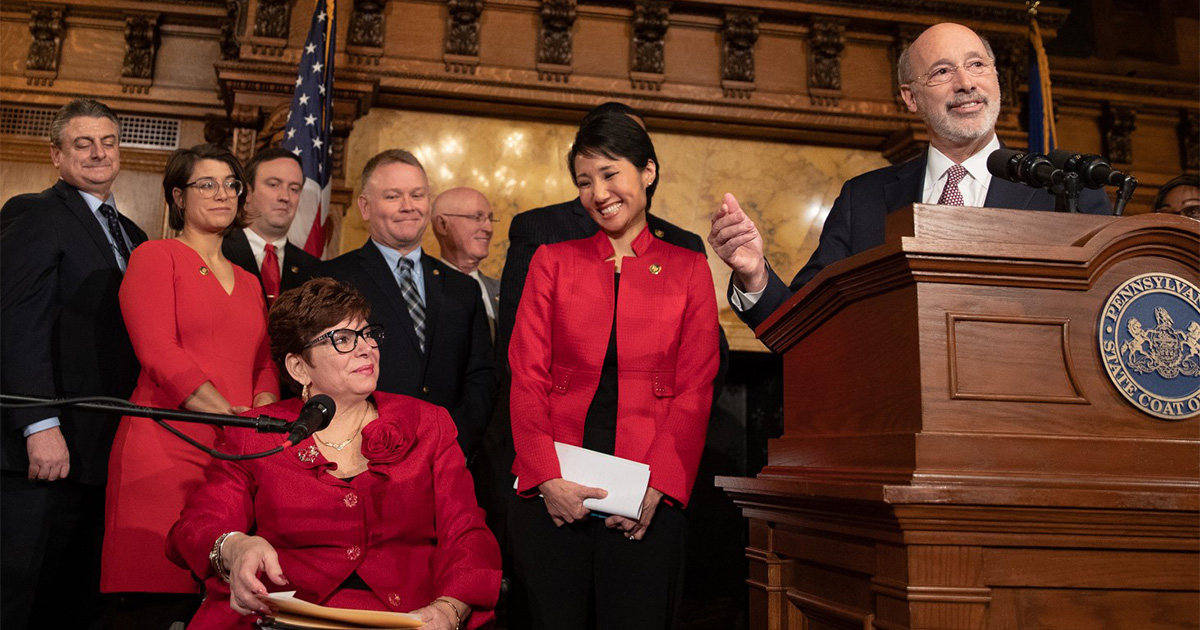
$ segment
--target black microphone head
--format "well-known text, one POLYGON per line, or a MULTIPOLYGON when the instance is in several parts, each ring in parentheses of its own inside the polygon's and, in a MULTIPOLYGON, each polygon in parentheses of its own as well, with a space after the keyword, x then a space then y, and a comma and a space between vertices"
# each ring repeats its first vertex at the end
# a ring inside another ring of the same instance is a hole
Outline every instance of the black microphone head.
POLYGON ((1010 181, 1019 181, 1014 179, 1016 174, 1014 166, 1024 157, 1025 153, 1019 150, 1005 149, 997 149, 988 156, 987 163, 988 170, 993 176, 1010 181))
POLYGON ((336 404, 330 396, 322 394, 318 394, 307 400, 300 411, 302 417, 307 410, 316 409, 321 415, 322 420, 320 425, 312 430, 314 432, 319 431, 328 427, 336 411, 336 404))
POLYGON ((1056 169, 1066 169, 1068 163, 1081 157, 1081 154, 1064 149, 1055 149, 1046 154, 1056 169))

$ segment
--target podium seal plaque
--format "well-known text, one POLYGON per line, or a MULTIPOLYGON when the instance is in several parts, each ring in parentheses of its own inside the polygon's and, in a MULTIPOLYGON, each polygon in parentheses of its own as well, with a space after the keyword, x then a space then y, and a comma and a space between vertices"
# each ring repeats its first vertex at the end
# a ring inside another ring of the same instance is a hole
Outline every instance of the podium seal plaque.
POLYGON ((1167 273, 1148 273, 1131 278, 1116 288, 1104 304, 1098 324, 1100 354, 1108 376, 1118 391, 1132 404, 1146 414, 1166 420, 1182 420, 1200 415, 1200 288, 1185 279, 1167 273))

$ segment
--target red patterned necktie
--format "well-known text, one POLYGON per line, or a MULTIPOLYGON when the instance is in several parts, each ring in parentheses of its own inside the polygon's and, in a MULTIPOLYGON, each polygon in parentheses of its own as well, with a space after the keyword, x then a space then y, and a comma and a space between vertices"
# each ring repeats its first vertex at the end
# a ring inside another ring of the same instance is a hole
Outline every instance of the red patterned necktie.
POLYGON ((279 295, 281 286, 280 267, 278 258, 276 253, 276 249, 271 243, 265 244, 265 253, 261 270, 261 277, 266 296, 268 307, 279 295))
POLYGON ((958 164, 953 164, 946 172, 946 183, 944 188, 938 201, 938 205, 959 206, 964 206, 964 200, 959 185, 960 181, 966 176, 967 170, 962 166, 958 164))

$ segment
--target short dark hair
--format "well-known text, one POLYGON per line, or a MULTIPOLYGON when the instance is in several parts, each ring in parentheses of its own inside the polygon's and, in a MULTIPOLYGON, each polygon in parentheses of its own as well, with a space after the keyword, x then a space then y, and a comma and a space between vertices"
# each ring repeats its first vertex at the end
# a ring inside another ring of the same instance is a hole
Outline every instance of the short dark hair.
MULTIPOLYGON (((201 144, 190 148, 178 149, 170 156, 164 173, 163 188, 168 208, 168 223, 171 229, 178 231, 183 229, 185 223, 184 216, 184 209, 175 202, 173 192, 176 188, 184 192, 192 176, 195 165, 202 160, 214 160, 222 162, 229 166, 235 178, 245 183, 245 179, 240 162, 226 147, 212 144, 201 144)), ((248 223, 244 207, 246 194, 238 195, 237 211, 233 222, 224 230, 225 235, 235 229, 245 227, 248 223)))
POLYGON ((614 101, 610 101, 601 104, 589 110, 581 122, 581 127, 587 125, 589 122, 598 117, 617 114, 634 117, 642 122, 644 127, 645 118, 640 111, 624 103, 614 101))
POLYGON ((576 177, 575 166, 575 159, 580 156, 590 157, 603 156, 612 159, 626 159, 642 172, 652 160, 657 168, 655 179, 646 189, 646 210, 649 211, 652 199, 662 172, 653 144, 647 132, 626 114, 609 113, 605 115, 599 115, 585 122, 577 132, 572 146, 567 157, 568 168, 573 181, 576 177))
POLYGON ((300 386, 289 374, 285 365, 286 357, 291 354, 300 355, 307 363, 308 357, 305 346, 324 330, 346 319, 368 319, 370 315, 370 305, 361 293, 352 286, 330 278, 315 278, 296 288, 283 292, 274 302, 269 312, 268 329, 271 356, 290 387, 299 392, 300 386))
POLYGON ((366 164, 363 169, 360 181, 360 187, 364 188, 374 171, 380 167, 394 163, 401 163, 416 167, 427 177, 425 170, 420 161, 410 152, 405 149, 389 149, 381 152, 372 157, 366 164))
POLYGON ((1184 173, 1166 182, 1159 190, 1152 206, 1152 210, 1157 213, 1162 206, 1166 197, 1172 189, 1182 186, 1188 186, 1200 188, 1200 176, 1193 174, 1184 173))
POLYGON ((294 152, 278 147, 269 147, 255 154, 251 159, 247 161, 243 168, 246 179, 244 183, 249 189, 253 189, 255 182, 258 168, 261 164, 278 159, 290 159, 294 161, 303 169, 303 164, 300 158, 294 152))
POLYGON ((106 104, 91 98, 79 98, 71 101, 58 110, 53 119, 50 126, 50 141, 56 147, 60 146, 63 131, 72 119, 82 117, 109 118, 117 127, 119 137, 120 129, 120 122, 116 114, 106 104))

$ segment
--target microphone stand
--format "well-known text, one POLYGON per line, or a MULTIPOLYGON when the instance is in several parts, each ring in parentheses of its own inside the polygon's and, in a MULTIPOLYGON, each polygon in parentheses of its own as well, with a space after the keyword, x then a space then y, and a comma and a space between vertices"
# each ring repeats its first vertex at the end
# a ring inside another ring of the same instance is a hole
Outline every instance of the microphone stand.
POLYGON ((1065 205, 1065 212, 1070 213, 1079 213, 1078 202, 1083 185, 1082 181, 1077 173, 1056 170, 1055 175, 1062 174, 1061 180, 1055 177, 1057 181, 1049 190, 1058 197, 1058 207, 1061 208, 1065 205))
POLYGON ((139 406, 128 403, 124 404, 97 402, 76 402, 60 399, 47 399, 11 394, 0 394, 0 403, 27 403, 38 406, 74 408, 118 415, 126 415, 161 420, 172 420, 220 426, 251 428, 260 433, 287 433, 290 429, 290 421, 263 415, 254 418, 221 414, 139 406))
POLYGON ((137 406, 118 399, 107 399, 103 397, 84 397, 72 399, 51 399, 0 393, 0 407, 14 408, 33 407, 73 408, 110 414, 135 416, 152 419, 163 428, 197 448, 218 459, 234 461, 254 459, 282 452, 284 446, 278 446, 267 451, 240 455, 227 454, 205 446, 163 421, 169 420, 229 427, 251 428, 260 433, 288 433, 292 423, 286 420, 263 415, 254 418, 231 415, 137 406), (105 400, 112 402, 96 402, 105 400))
POLYGON ((1117 199, 1113 212, 1113 216, 1122 216, 1126 205, 1131 198, 1138 184, 1137 179, 1131 175, 1125 178, 1118 190, 1117 199))

